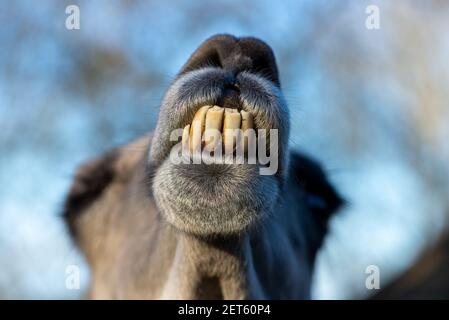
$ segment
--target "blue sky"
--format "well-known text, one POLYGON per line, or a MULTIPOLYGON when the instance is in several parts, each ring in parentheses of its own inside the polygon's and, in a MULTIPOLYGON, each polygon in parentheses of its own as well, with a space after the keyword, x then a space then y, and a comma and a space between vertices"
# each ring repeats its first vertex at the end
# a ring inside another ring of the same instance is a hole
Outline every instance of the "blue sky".
MULTIPOLYGON (((1 47, 8 49, 0 51, 0 200, 0 261, 5 267, 0 279, 0 292, 7 288, 9 297, 52 297, 75 298, 82 293, 65 290, 65 267, 70 264, 79 264, 83 270, 83 285, 88 282, 88 271, 67 236, 58 213, 75 169, 81 162, 114 146, 124 143, 153 128, 163 92, 191 52, 207 37, 216 33, 259 36, 272 46, 278 60, 282 83, 292 116, 292 147, 300 149, 322 161, 331 179, 349 200, 350 206, 332 221, 330 234, 318 261, 314 290, 315 298, 344 298, 369 294, 364 288, 365 268, 371 264, 379 265, 386 279, 406 267, 441 226, 441 213, 445 204, 438 193, 429 193, 429 183, 410 161, 408 148, 422 152, 420 144, 410 147, 408 141, 420 133, 411 121, 414 112, 425 107, 417 103, 413 84, 403 80, 395 51, 405 50, 404 61, 416 61, 408 53, 415 43, 398 43, 393 36, 402 32, 398 21, 405 16, 419 24, 426 14, 434 18, 431 25, 423 25, 431 30, 447 27, 445 12, 433 13, 399 0, 394 6, 378 0, 383 19, 381 30, 369 33, 364 26, 366 2, 288 1, 280 3, 269 1, 214 1, 213 5, 202 1, 145 2, 99 1, 74 1, 81 9, 81 30, 69 31, 64 28, 66 2, 62 1, 42 1, 38 5, 25 0, 0 5, 3 24, 0 37, 1 47)), ((439 73, 430 75, 430 80, 447 79, 448 65, 442 57, 420 67, 426 70, 437 64, 439 73)), ((429 51, 448 51, 447 41, 435 35, 439 47, 429 51)), ((449 153, 445 147, 434 154, 444 160, 449 153)), ((436 88, 437 98, 443 100, 446 90, 436 88)), ((440 113, 447 117, 447 108, 441 107, 440 113)), ((448 131, 447 126, 442 126, 438 135, 448 131)))

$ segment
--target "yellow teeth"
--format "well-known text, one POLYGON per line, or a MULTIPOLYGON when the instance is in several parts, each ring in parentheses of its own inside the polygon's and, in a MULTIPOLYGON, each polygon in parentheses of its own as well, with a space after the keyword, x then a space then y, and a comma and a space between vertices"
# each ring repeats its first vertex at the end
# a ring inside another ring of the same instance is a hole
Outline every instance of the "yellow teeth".
POLYGON ((242 110, 241 112, 242 122, 241 126, 242 132, 244 136, 241 140, 243 144, 243 150, 246 155, 247 153, 249 144, 250 145, 255 146, 255 134, 251 134, 250 132, 245 132, 249 129, 253 129, 254 127, 253 119, 252 114, 246 111, 242 110))
POLYGON ((206 117, 206 129, 212 129, 221 130, 223 121, 223 118, 224 108, 218 107, 219 106, 215 106, 208 110, 206 117))
POLYGON ((214 106, 208 110, 206 117, 206 121, 205 130, 208 130, 207 136, 206 138, 205 145, 208 150, 214 150, 218 143, 220 138, 219 135, 221 133, 223 124, 223 119, 224 109, 218 106, 214 106))
POLYGON ((205 127, 205 120, 207 111, 212 107, 210 106, 202 106, 196 113, 192 121, 192 124, 190 132, 190 146, 192 154, 197 153, 201 151, 201 147, 202 135, 204 131, 205 127))
POLYGON ((225 110, 223 130, 223 143, 225 151, 227 154, 231 153, 234 149, 238 140, 240 130, 234 130, 236 129, 240 129, 241 125, 241 115, 236 109, 232 109, 226 108, 225 110))
POLYGON ((182 152, 185 153, 191 153, 189 152, 190 144, 189 146, 190 138, 190 124, 186 126, 185 126, 183 130, 182 139, 182 152))
POLYGON ((190 150, 190 154, 196 154, 201 152, 203 144, 208 151, 214 150, 222 141, 224 150, 226 154, 232 154, 238 145, 240 150, 244 149, 245 155, 251 143, 255 143, 255 133, 248 129, 254 129, 254 122, 252 114, 241 109, 240 113, 237 109, 224 108, 217 106, 202 106, 195 114, 191 125, 188 125, 184 128, 182 138, 182 146, 184 150, 190 150))
POLYGON ((253 122, 253 118, 252 116, 249 112, 242 110, 241 113, 242 121, 241 128, 243 132, 247 130, 248 129, 252 129, 254 126, 253 122))

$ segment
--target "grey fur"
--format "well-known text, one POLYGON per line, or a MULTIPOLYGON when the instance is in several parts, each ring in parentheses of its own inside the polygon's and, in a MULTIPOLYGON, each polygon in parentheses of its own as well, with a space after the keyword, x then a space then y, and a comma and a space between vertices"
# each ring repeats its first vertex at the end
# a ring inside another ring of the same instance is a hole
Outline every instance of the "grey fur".
POLYGON ((79 168, 64 207, 64 215, 76 242, 91 266, 92 274, 88 297, 95 299, 195 299, 213 298, 234 299, 284 299, 309 298, 311 278, 316 253, 322 242, 329 216, 339 208, 341 200, 318 165, 309 159, 288 150, 289 121, 287 108, 281 92, 274 57, 269 47, 260 40, 220 35, 207 40, 193 55, 169 89, 163 100, 156 130, 153 137, 147 136, 98 158, 88 162, 79 168), (241 108, 253 114, 256 129, 279 129, 279 171, 273 176, 259 176, 258 165, 241 164, 227 165, 175 165, 167 158, 175 142, 169 142, 170 131, 180 128, 191 122, 194 114, 200 106, 215 103, 228 85, 238 82, 241 108), (204 65, 204 61, 214 61, 214 67, 204 65), (269 77, 256 73, 262 69, 269 77))

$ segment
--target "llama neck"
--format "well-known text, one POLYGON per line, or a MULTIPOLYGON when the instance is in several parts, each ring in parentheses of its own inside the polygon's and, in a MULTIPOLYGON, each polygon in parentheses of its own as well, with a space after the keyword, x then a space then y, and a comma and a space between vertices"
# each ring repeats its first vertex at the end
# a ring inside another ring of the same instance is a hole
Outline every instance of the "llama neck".
POLYGON ((251 251, 247 237, 240 238, 213 240, 205 240, 192 236, 180 233, 177 240, 177 245, 167 279, 168 280, 162 291, 161 298, 192 299, 210 298, 223 299, 242 299, 254 297, 250 286, 254 281, 252 266, 251 251))

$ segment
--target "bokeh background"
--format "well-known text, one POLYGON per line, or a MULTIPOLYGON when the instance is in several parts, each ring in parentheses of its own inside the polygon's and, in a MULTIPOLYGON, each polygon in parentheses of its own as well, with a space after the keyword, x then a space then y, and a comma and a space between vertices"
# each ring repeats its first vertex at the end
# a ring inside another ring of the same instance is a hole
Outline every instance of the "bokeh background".
POLYGON ((449 3, 444 1, 281 1, 261 0, 239 1, 224 0, 116 1, 12 1, 0 0, 0 298, 80 298, 89 280, 88 268, 70 240, 60 217, 60 210, 75 169, 82 162, 115 146, 125 143, 154 128, 160 99, 175 74, 191 53, 206 38, 216 33, 258 36, 271 45, 277 57, 283 89, 292 113, 291 145, 322 161, 330 177, 348 201, 348 206, 331 221, 330 232, 318 259, 312 295, 317 299, 365 298, 372 293, 365 288, 365 270, 368 265, 379 265, 382 286, 409 266, 423 249, 432 243, 445 228, 449 207, 449 88, 449 3), (65 7, 71 4, 79 5, 81 15, 81 30, 67 30, 65 7), (67 265, 81 266, 81 290, 68 290, 65 286, 67 265), (380 29, 368 30, 365 25, 367 5, 376 4, 380 10, 380 29))

